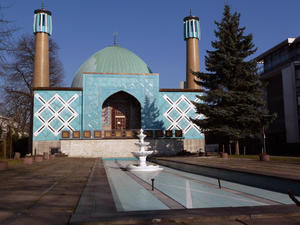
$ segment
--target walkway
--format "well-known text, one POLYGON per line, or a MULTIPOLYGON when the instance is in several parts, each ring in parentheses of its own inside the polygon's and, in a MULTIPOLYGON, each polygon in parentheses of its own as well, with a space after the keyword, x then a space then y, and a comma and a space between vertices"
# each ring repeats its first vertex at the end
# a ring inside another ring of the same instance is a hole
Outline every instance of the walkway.
POLYGON ((159 157, 158 159, 185 163, 208 167, 218 168, 232 170, 243 172, 252 173, 271 176, 296 180, 300 180, 300 161, 281 161, 277 160, 265 161, 259 161, 257 156, 257 160, 253 159, 239 158, 233 158, 225 159, 217 157, 159 157))
POLYGON ((69 219, 73 212, 84 188, 95 159, 82 159, 56 158, 56 159, 45 161, 31 165, 21 165, 16 168, 5 171, 0 171, 0 225, 25 225, 29 224, 40 225, 52 224, 59 225, 64 225, 68 223, 69 219))
MULTIPOLYGON (((56 224, 89 224, 193 224, 212 225, 210 224, 229 225, 255 224, 290 225, 300 224, 300 208, 293 205, 278 205, 251 207, 195 209, 180 209, 169 210, 147 211, 118 212, 114 203, 108 180, 106 176, 106 172, 100 159, 58 158, 27 166, 23 165, 15 169, 4 171, 0 171, 0 224, 6 225, 10 224, 17 225, 38 224, 36 225, 56 224)), ((214 160, 210 158, 209 165, 214 167, 214 160)), ((220 164, 222 160, 216 159, 216 166, 220 164)), ((274 162, 256 162, 267 165, 274 162)), ((190 162, 197 160, 190 158, 185 160, 190 162)), ((239 166, 243 167, 245 163, 241 161, 239 166)))

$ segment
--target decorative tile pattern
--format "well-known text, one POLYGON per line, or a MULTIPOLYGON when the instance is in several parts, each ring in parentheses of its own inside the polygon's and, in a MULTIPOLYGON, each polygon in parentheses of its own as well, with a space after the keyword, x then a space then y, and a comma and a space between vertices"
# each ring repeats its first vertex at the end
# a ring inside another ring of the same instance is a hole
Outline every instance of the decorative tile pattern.
MULTIPOLYGON (((107 115, 106 111, 102 112, 102 107, 105 100, 112 95, 120 91, 123 91, 133 96, 138 100, 141 105, 142 111, 145 106, 146 98, 150 103, 157 99, 158 99, 159 90, 158 83, 158 76, 150 75, 122 75, 100 74, 85 74, 83 77, 83 129, 88 130, 102 130, 103 122, 105 127, 110 120, 110 118, 106 118, 102 120, 102 115, 107 115)), ((142 125, 143 127, 143 120, 142 125)))
POLYGON ((200 130, 198 126, 193 123, 190 118, 200 119, 204 117, 202 115, 198 115, 192 101, 198 102, 199 100, 195 95, 195 93, 179 92, 162 92, 161 95, 160 104, 160 108, 163 118, 166 131, 167 130, 182 130, 183 136, 188 139, 192 138, 203 138, 203 135, 200 130))
POLYGON ((52 137, 59 138, 59 134, 64 130, 68 130, 73 131, 79 127, 73 128, 72 122, 79 117, 78 108, 78 104, 76 104, 74 109, 73 102, 81 103, 78 101, 79 95, 78 93, 72 93, 60 91, 60 94, 53 91, 37 91, 34 95, 35 100, 34 109, 34 133, 33 131, 34 138, 40 136, 42 139, 47 140, 52 137))

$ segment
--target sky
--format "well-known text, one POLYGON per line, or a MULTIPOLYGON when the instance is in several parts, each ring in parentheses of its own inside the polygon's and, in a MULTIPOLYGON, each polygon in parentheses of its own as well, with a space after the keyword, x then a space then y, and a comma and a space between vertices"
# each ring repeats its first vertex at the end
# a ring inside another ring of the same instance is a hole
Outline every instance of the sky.
MULTIPOLYGON (((185 79, 186 45, 183 36, 183 18, 188 16, 191 8, 193 15, 198 16, 200 20, 201 38, 199 42, 200 70, 205 73, 205 56, 207 50, 212 50, 211 41, 215 40, 214 31, 216 27, 213 21, 220 21, 222 17, 225 1, 231 6, 232 11, 241 13, 240 24, 246 27, 245 34, 253 33, 253 41, 258 50, 252 58, 271 48, 289 37, 300 37, 300 0, 164 0, 53 0, 45 0, 45 9, 52 11, 53 31, 52 37, 59 46, 59 57, 63 64, 65 76, 63 86, 69 87, 77 70, 88 58, 98 51, 113 44, 113 33, 118 32, 117 41, 119 45, 132 51, 146 62, 153 72, 160 74, 160 88, 179 88, 179 82, 185 79)), ((0 0, 0 3, 10 7, 5 9, 4 14, 5 18, 11 21, 19 29, 15 36, 32 33, 33 10, 41 8, 42 0, 0 0)))

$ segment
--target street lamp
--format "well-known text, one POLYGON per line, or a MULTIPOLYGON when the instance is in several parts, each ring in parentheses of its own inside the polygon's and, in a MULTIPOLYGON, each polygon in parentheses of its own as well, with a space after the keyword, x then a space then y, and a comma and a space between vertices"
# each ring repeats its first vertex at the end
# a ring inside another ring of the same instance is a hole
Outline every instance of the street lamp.
POLYGON ((266 155, 266 138, 265 131, 265 127, 264 124, 262 128, 263 136, 263 147, 262 154, 264 154, 265 153, 266 155))
POLYGON ((275 116, 273 115, 263 115, 263 124, 262 128, 263 138, 263 145, 262 154, 266 154, 266 141, 265 128, 265 124, 267 124, 274 119, 275 116))

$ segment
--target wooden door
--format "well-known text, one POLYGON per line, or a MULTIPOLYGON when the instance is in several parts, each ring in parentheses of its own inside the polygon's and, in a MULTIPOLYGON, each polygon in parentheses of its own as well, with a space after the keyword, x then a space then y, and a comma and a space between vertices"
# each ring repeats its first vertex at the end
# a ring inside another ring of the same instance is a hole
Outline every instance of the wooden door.
POLYGON ((116 129, 120 130, 121 129, 126 129, 126 120, 125 116, 116 116, 115 119, 116 129))

